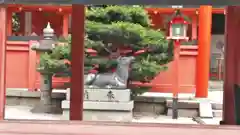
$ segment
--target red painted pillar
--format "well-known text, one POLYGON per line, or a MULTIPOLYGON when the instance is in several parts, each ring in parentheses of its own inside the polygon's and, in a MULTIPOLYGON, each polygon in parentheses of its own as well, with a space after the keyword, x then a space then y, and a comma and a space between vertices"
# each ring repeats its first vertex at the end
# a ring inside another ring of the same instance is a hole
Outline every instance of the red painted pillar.
POLYGON ((179 41, 175 41, 174 46, 174 59, 173 63, 174 67, 173 73, 174 71, 174 76, 172 76, 173 78, 173 82, 172 86, 173 92, 173 96, 174 98, 178 98, 179 88, 180 88, 179 79, 179 68, 180 52, 180 43, 179 41))
POLYGON ((239 41, 240 30, 239 32, 240 20, 240 15, 239 17, 240 11, 240 6, 228 6, 226 10, 225 27, 225 40, 226 44, 225 49, 225 68, 224 85, 223 106, 223 119, 222 124, 232 125, 236 124, 235 120, 234 103, 234 84, 240 84, 240 56, 239 52, 240 48, 239 41))
POLYGON ((5 101, 5 95, 6 85, 5 87, 6 79, 6 36, 7 30, 6 32, 6 27, 7 19, 6 21, 7 15, 7 13, 6 8, 2 5, 0 5, 0 19, 2 23, 0 23, 0 120, 2 120, 4 119, 5 101))
POLYGON ((174 72, 174 76, 172 76, 173 78, 172 86, 173 90, 173 96, 172 101, 173 99, 172 108, 172 119, 178 119, 178 114, 177 107, 178 101, 179 87, 180 89, 179 84, 179 66, 180 50, 180 43, 179 41, 175 41, 174 46, 174 59, 173 63, 172 63, 174 67, 173 72, 174 72))
POLYGON ((69 24, 69 14, 64 14, 63 17, 63 23, 62 36, 65 38, 69 37, 68 36, 68 30, 69 26, 68 28, 69 24))
POLYGON ((7 13, 7 36, 11 36, 12 34, 12 11, 8 10, 7 13))
POLYGON ((191 39, 194 40, 198 39, 197 38, 197 24, 198 26, 197 21, 197 15, 193 15, 192 18, 192 35, 191 39))
POLYGON ((74 4, 72 6, 72 37, 71 56, 72 56, 71 65, 72 74, 71 78, 70 107, 70 120, 82 120, 83 118, 83 102, 84 82, 84 33, 85 13, 85 9, 84 5, 74 4))
POLYGON ((152 13, 149 13, 152 23, 152 28, 157 29, 161 29, 163 27, 162 24, 163 20, 161 14, 156 11, 152 13))
POLYGON ((206 98, 208 95, 208 83, 209 79, 210 61, 210 55, 211 39, 211 35, 212 15, 212 6, 200 6, 199 13, 199 23, 198 46, 198 53, 197 60, 196 79, 196 95, 194 96, 201 98, 206 98))

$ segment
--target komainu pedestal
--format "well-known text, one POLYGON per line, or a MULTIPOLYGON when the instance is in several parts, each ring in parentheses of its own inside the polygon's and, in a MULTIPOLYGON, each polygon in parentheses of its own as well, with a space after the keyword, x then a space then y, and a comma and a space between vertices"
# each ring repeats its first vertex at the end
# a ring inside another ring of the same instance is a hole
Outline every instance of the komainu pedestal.
MULTIPOLYGON (((134 102, 130 100, 130 96, 131 92, 129 89, 120 90, 116 89, 97 89, 85 88, 84 93, 84 103, 83 107, 84 109, 83 120, 88 121, 121 121, 128 122, 132 121, 132 111, 134 106, 134 102)), ((69 120, 70 97, 70 89, 67 89, 67 91, 66 100, 62 101, 63 117, 63 119, 68 120, 69 120)))

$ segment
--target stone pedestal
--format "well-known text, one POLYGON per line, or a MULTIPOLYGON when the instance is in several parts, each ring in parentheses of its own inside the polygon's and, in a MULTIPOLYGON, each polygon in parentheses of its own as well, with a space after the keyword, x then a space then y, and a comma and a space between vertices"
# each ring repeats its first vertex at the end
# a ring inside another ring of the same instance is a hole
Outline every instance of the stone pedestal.
POLYGON ((40 101, 40 103, 36 104, 31 110, 32 113, 42 113, 57 114, 62 114, 62 109, 57 106, 54 104, 44 104, 44 103, 40 101))
MULTIPOLYGON (((84 92, 84 103, 83 108, 84 106, 83 120, 88 121, 121 121, 128 122, 132 121, 132 111, 134 106, 134 102, 130 100, 130 90, 128 89, 124 90, 108 89, 92 89, 86 88, 84 92)), ((67 120, 69 120, 70 97, 70 91, 68 88, 67 91, 66 100, 62 101, 63 117, 62 119, 67 120)))
POLYGON ((40 87, 41 93, 40 98, 40 102, 34 106, 31 110, 32 113, 47 113, 60 114, 62 113, 62 109, 53 104, 52 103, 52 74, 46 73, 41 72, 40 87))

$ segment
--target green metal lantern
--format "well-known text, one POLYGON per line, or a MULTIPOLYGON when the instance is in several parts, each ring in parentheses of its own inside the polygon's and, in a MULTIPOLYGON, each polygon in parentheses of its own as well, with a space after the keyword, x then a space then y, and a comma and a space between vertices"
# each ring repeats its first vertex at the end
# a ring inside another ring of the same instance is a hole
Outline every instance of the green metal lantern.
POLYGON ((171 27, 172 32, 171 30, 172 36, 173 37, 185 37, 186 36, 186 32, 187 26, 183 24, 173 24, 171 25, 172 29, 171 27))
POLYGON ((188 39, 187 34, 188 25, 189 23, 181 16, 180 12, 181 11, 177 12, 175 16, 169 21, 169 39, 178 40, 186 40, 188 39))

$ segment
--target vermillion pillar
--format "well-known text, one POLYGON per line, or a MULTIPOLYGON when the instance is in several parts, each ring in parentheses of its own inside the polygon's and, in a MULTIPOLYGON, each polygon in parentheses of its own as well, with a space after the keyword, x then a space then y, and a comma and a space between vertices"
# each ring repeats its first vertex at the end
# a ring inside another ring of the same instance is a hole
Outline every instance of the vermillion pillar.
POLYGON ((69 24, 69 14, 64 14, 63 17, 63 23, 62 36, 65 38, 69 37, 68 36, 68 30, 69 26, 68 28, 69 24))
POLYGON ((192 35, 191 39, 194 40, 198 39, 197 38, 197 22, 198 24, 197 19, 197 15, 193 15, 192 18, 192 35))
POLYGON ((1 22, 0 25, 0 120, 2 120, 4 119, 5 97, 6 85, 5 87, 6 79, 6 36, 7 30, 6 32, 6 27, 7 19, 6 21, 7 15, 6 8, 2 5, 0 5, 0 18, 1 22))
POLYGON ((224 85, 223 106, 223 120, 221 124, 234 125, 236 124, 235 119, 234 103, 235 99, 234 94, 234 85, 236 84, 240 85, 240 55, 239 51, 240 49, 239 40, 240 30, 239 32, 240 20, 240 15, 239 17, 240 11, 240 6, 230 6, 226 8, 225 27, 225 43, 226 41, 225 50, 225 58, 224 85))
POLYGON ((72 70, 71 83, 70 102, 70 120, 82 120, 83 118, 83 102, 84 82, 84 33, 85 13, 85 9, 84 5, 74 4, 72 6, 72 37, 71 56, 72 60, 71 61, 71 72, 72 70))
POLYGON ((198 44, 198 53, 197 60, 196 79, 196 95, 194 96, 201 98, 206 98, 208 95, 208 83, 209 79, 210 61, 210 54, 211 38, 211 34, 212 16, 212 6, 200 6, 199 13, 199 25, 198 44))
POLYGON ((8 10, 7 13, 7 36, 11 36, 12 34, 12 11, 8 10))

